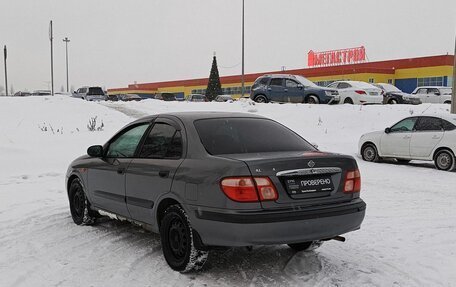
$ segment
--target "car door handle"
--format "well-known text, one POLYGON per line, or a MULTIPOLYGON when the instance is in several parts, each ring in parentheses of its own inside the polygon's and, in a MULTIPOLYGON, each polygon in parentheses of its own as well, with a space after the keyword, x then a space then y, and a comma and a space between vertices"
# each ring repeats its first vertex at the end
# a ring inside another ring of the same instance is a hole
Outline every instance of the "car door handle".
POLYGON ((117 171, 118 174, 124 174, 125 170, 125 168, 118 168, 117 171))
POLYGON ((288 92, 288 89, 284 89, 284 92, 288 92))
POLYGON ((267 88, 268 92, 269 91, 273 90, 271 88, 267 88))
POLYGON ((410 136, 404 136, 403 139, 410 139, 412 137, 410 136))
POLYGON ((169 176, 169 171, 159 171, 159 176, 163 178, 165 178, 169 176))
POLYGON ((435 135, 431 138, 434 139, 440 139, 440 136, 435 135))

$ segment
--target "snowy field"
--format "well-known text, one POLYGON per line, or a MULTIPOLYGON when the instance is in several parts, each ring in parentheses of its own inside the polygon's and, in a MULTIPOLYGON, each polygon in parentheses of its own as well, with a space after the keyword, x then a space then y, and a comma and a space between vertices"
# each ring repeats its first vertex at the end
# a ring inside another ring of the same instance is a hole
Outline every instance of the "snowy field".
POLYGON ((368 203, 366 218, 360 230, 347 234, 345 243, 330 241, 315 251, 295 253, 286 246, 259 246, 250 251, 242 248, 213 252, 203 271, 184 275, 173 271, 168 267, 162 255, 159 237, 128 223, 106 220, 95 226, 76 226, 71 220, 64 183, 66 168, 72 159, 86 152, 87 147, 94 144, 103 144, 113 133, 132 120, 143 115, 173 111, 208 110, 253 112, 272 118, 288 126, 324 150, 344 153, 357 156, 357 146, 360 135, 373 130, 380 130, 411 114, 430 113, 448 113, 449 105, 391 106, 317 106, 286 104, 274 104, 250 105, 244 102, 228 103, 200 103, 148 101, 125 103, 96 103, 56 96, 57 97, 0 98, 0 286, 281 286, 456 286, 456 173, 436 171, 431 163, 413 162, 409 166, 390 163, 367 163, 357 158, 363 178, 362 198, 368 203), (104 124, 104 131, 89 132, 86 127, 90 118, 95 117, 104 124))

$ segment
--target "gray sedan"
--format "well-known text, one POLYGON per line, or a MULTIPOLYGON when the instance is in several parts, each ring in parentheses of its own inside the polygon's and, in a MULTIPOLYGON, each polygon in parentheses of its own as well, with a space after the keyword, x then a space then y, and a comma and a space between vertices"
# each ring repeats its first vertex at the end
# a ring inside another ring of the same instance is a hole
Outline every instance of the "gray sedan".
POLYGON ((92 146, 88 149, 88 154, 73 161, 68 169, 66 182, 72 218, 76 224, 94 224, 100 215, 129 220, 160 234, 165 259, 172 269, 183 272, 200 269, 206 261, 209 252, 212 248, 276 244, 287 244, 295 250, 304 250, 318 247, 322 241, 333 239, 343 241, 342 234, 359 229, 364 217, 366 205, 360 198, 361 180, 356 161, 350 156, 321 152, 291 130, 272 120, 255 115, 239 113, 192 112, 155 115, 140 119, 126 126, 104 145, 92 146))

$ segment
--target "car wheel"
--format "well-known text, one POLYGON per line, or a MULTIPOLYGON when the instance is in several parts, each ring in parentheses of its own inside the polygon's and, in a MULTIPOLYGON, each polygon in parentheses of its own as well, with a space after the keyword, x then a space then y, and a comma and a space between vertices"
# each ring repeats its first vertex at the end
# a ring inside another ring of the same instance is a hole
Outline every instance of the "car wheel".
POLYGON ((361 151, 362 156, 363 160, 370 162, 378 162, 380 158, 379 159, 378 153, 376 147, 372 144, 368 144, 364 145, 361 151))
POLYGON ((344 100, 344 104, 353 104, 353 100, 351 98, 347 98, 344 100))
POLYGON ((263 95, 259 95, 255 97, 254 101, 258 103, 266 103, 268 102, 267 98, 263 95))
POLYGON ((168 264, 172 269, 183 273, 195 270, 200 270, 207 260, 208 255, 208 251, 197 250, 194 245, 192 228, 185 212, 179 205, 172 205, 166 209, 164 216, 161 222, 160 232, 163 254, 168 264))
POLYGON ((451 151, 446 150, 442 150, 437 153, 435 157, 435 164, 438 170, 450 171, 454 169, 455 167, 455 158, 451 151))
POLYGON ((396 159, 397 162, 401 164, 408 164, 410 161, 411 160, 403 159, 396 159))
POLYGON ((316 96, 312 95, 308 97, 306 101, 309 104, 319 104, 320 102, 318 98, 316 96))
POLYGON ((398 101, 395 99, 391 99, 391 101, 390 99, 388 103, 391 104, 398 104, 398 101))
POLYGON ((324 243, 321 241, 308 241, 310 242, 305 242, 292 244, 288 244, 288 246, 292 249, 296 251, 307 251, 314 250, 321 246, 324 243))
POLYGON ((70 209, 73 220, 75 224, 80 225, 90 225, 95 223, 97 216, 97 212, 90 209, 90 204, 86 196, 82 185, 79 179, 72 180, 68 194, 69 198, 70 209))

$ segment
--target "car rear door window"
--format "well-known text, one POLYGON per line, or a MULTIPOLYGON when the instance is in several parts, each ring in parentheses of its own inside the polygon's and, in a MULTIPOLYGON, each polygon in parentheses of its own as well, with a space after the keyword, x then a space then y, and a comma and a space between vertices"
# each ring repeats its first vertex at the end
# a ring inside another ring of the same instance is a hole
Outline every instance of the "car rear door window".
POLYGON ((106 157, 113 158, 126 158, 133 157, 140 141, 143 136, 149 125, 148 123, 144 123, 146 124, 141 124, 132 128, 130 128, 126 131, 117 136, 109 145, 106 155, 106 157))
POLYGON ((408 118, 401 121, 396 124, 391 128, 391 132, 411 132, 413 129, 417 120, 417 117, 412 117, 414 118, 408 118))
POLYGON ((343 83, 339 83, 337 87, 339 89, 344 89, 349 88, 352 86, 347 83, 341 82, 343 83))
POLYGON ((247 118, 221 118, 219 119, 209 119, 199 120, 194 123, 202 143, 209 154, 216 155, 228 154, 251 153, 289 151, 312 151, 316 149, 313 146, 292 131, 276 122, 267 119, 247 118))
POLYGON ((139 157, 144 158, 169 159, 177 159, 181 157, 182 153, 182 137, 180 131, 178 131, 172 126, 168 124, 164 123, 156 123, 151 130, 145 140, 143 146, 139 155, 139 157))
POLYGON ((287 79, 286 82, 286 87, 289 88, 296 88, 298 87, 298 83, 297 82, 293 80, 287 79))
POLYGON ((432 117, 420 117, 420 119, 417 124, 416 127, 416 131, 441 131, 442 129, 442 124, 441 119, 432 117))
POLYGON ((273 78, 272 80, 271 78, 270 85, 271 86, 282 86, 283 84, 283 79, 279 78, 273 78))

